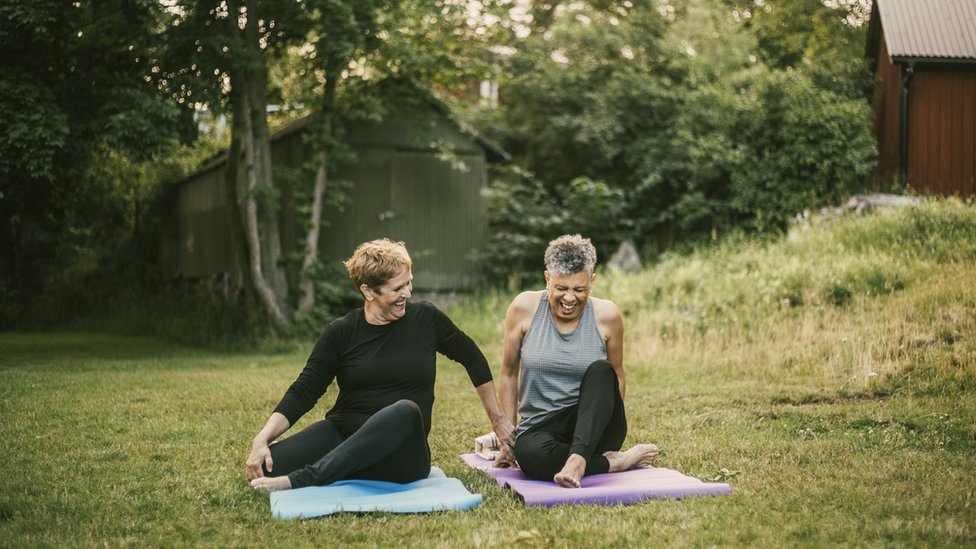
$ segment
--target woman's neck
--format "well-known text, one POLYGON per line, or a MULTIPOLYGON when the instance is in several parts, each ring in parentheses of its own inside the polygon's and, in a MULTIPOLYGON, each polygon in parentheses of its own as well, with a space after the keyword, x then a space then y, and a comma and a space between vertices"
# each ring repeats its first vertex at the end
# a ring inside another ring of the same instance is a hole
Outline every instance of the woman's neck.
POLYGON ((384 325, 389 323, 389 321, 382 318, 378 315, 374 308, 370 307, 370 303, 366 302, 363 309, 366 322, 371 325, 384 325))

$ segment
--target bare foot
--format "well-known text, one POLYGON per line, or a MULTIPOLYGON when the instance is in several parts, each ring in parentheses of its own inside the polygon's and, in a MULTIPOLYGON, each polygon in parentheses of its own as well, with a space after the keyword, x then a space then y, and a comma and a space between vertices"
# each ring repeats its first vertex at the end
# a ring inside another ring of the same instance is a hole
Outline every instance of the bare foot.
POLYGON ((614 451, 608 451, 603 454, 608 460, 610 465, 609 472, 618 472, 628 470, 634 468, 647 468, 653 466, 660 450, 654 444, 637 444, 624 452, 614 451))
POLYGON ((278 477, 259 477, 252 480, 250 482, 251 487, 257 490, 269 492, 291 489, 291 482, 287 476, 282 476, 278 477))
POLYGON ((553 477, 554 482, 563 487, 570 488, 579 488, 581 479, 585 473, 586 461, 583 457, 578 454, 571 454, 567 460, 562 470, 553 477))

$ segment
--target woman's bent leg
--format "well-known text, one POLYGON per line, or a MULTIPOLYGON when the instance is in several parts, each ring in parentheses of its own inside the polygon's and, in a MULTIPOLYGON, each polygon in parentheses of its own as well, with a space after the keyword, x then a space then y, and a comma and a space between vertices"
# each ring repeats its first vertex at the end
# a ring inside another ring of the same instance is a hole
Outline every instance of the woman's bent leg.
POLYGON ((602 453, 611 450, 619 450, 626 436, 627 425, 623 402, 619 392, 619 384, 613 366, 605 360, 599 360, 589 366, 581 382, 579 403, 556 414, 543 423, 521 434, 516 440, 515 451, 516 458, 525 474, 536 479, 551 479, 564 468, 570 455, 577 454, 586 460, 584 475, 607 473, 610 469, 610 462, 602 453))
POLYGON ((515 456, 523 472, 531 478, 538 479, 550 480, 556 472, 560 471, 569 455, 570 446, 569 442, 572 432, 572 425, 575 414, 573 409, 569 409, 557 414, 542 424, 538 425, 519 435, 516 439, 514 450, 515 456))
POLYGON ((597 360, 589 366, 581 382, 580 395, 569 454, 578 454, 587 460, 585 475, 609 472, 610 462, 601 453, 608 451, 615 451, 620 449, 626 436, 627 425, 623 402, 619 389, 619 382, 611 364, 604 360, 597 360))
POLYGON ((422 412, 413 401, 401 400, 382 409, 372 416, 354 433, 320 459, 288 474, 292 488, 330 484, 341 479, 364 478, 404 483, 428 477, 430 468, 430 458, 422 412))
POLYGON ((271 477, 287 475, 321 459, 342 443, 345 438, 334 423, 329 420, 321 420, 313 423, 299 432, 295 434, 270 445, 272 460, 272 472, 263 467, 265 476, 271 477))

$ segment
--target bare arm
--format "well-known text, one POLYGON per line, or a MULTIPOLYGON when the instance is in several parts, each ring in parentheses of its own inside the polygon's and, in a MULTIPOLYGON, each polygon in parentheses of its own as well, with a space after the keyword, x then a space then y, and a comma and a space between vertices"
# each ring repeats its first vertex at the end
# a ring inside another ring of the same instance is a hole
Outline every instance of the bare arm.
POLYGON ((623 364, 624 345, 623 341, 624 327, 621 313, 616 304, 608 300, 594 299, 595 310, 599 329, 606 342, 607 354, 607 359, 612 365, 617 375, 621 398, 625 397, 626 382, 623 364))
MULTIPOLYGON (((498 382, 500 406, 507 417, 512 418, 517 422, 517 406, 519 382, 520 358, 522 342, 534 311, 533 306, 538 306, 538 292, 523 292, 517 296, 510 305, 505 315, 503 342, 503 350, 498 382)), ((514 444, 514 437, 510 445, 502 444, 501 452, 496 460, 498 466, 514 465, 515 461, 513 452, 514 444)))
POLYGON ((503 412, 496 395, 494 383, 490 381, 476 387, 476 391, 484 409, 491 423, 493 431, 502 445, 514 444, 514 426, 510 418, 503 412))
POLYGON ((503 349, 502 358, 499 375, 499 398, 502 409, 509 417, 517 418, 517 405, 521 349, 523 338, 531 321, 531 316, 534 312, 533 305, 537 305, 538 292, 523 292, 514 299, 507 310, 504 324, 503 349))
POLYGON ((273 467, 269 444, 273 441, 290 427, 288 419, 282 414, 274 411, 260 432, 254 438, 250 453, 245 462, 246 476, 249 481, 264 476, 262 465, 266 467, 269 472, 273 467))

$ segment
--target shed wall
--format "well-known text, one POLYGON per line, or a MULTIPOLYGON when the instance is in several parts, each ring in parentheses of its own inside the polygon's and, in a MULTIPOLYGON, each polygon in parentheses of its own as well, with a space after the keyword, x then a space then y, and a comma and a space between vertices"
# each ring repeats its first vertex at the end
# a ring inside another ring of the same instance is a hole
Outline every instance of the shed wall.
POLYGON ((161 255, 162 268, 167 277, 178 279, 195 279, 227 275, 232 280, 242 285, 243 272, 230 245, 231 241, 228 212, 224 199, 225 173, 224 165, 220 165, 198 174, 181 185, 172 202, 161 255))
POLYGON ((874 175, 875 185, 878 189, 886 190, 897 181, 899 171, 900 119, 901 67, 890 61, 886 41, 881 37, 876 67, 876 83, 872 101, 874 117, 873 127, 878 149, 878 165, 874 175))
MULTIPOLYGON (((348 137, 357 158, 329 174, 331 185, 341 179, 352 183, 344 208, 325 208, 319 246, 323 259, 344 260, 360 242, 375 238, 386 237, 405 241, 414 259, 415 288, 442 291, 470 289, 481 277, 472 254, 483 246, 487 236, 487 213, 482 192, 487 183, 485 149, 441 118, 408 113, 381 124, 364 124, 350 130, 348 137), (430 146, 436 141, 452 152, 449 159, 430 146)), ((172 203, 171 222, 161 255, 163 272, 175 279, 224 279, 243 285, 245 265, 239 265, 231 244, 229 221, 236 212, 228 212, 224 202, 226 161, 198 173, 179 184, 172 203)), ((315 173, 305 165, 312 156, 299 128, 275 137, 271 148, 282 205, 281 232, 284 254, 304 250, 305 224, 294 186, 296 173, 310 186, 315 173)), ((290 283, 297 283, 297 272, 290 272, 290 283)))
POLYGON ((974 180, 976 176, 976 71, 958 69, 954 70, 941 68, 918 68, 910 86, 908 132, 909 145, 908 162, 908 184, 916 189, 943 195, 969 196, 975 194, 974 180))
MULTIPOLYGON (((401 120, 357 129, 350 137, 357 158, 329 175, 332 185, 341 180, 352 182, 343 208, 327 207, 323 212, 323 226, 319 241, 320 252, 325 259, 346 259, 358 244, 371 239, 383 237, 405 241, 414 262, 414 286, 421 290, 443 291, 469 289, 481 278, 474 254, 483 247, 487 237, 487 214, 482 193, 487 184, 487 169, 484 151, 469 139, 441 125, 421 131, 401 120), (444 143, 453 149, 452 159, 444 158, 430 147, 432 140, 444 143)), ((297 131, 276 144, 276 165, 297 167, 311 156, 297 131)), ((281 185, 292 216, 283 222, 283 238, 287 243, 286 252, 300 250, 304 236, 303 221, 295 217, 294 192, 286 185, 281 185)))

